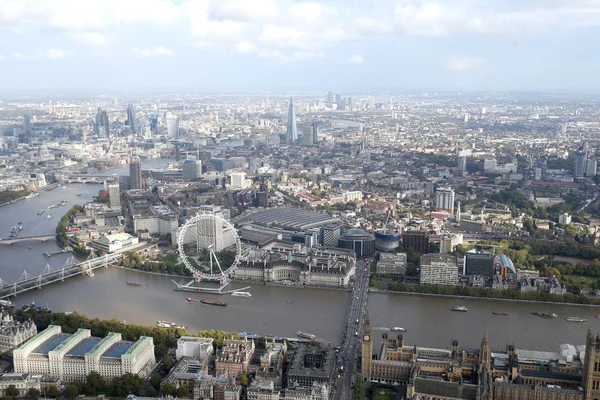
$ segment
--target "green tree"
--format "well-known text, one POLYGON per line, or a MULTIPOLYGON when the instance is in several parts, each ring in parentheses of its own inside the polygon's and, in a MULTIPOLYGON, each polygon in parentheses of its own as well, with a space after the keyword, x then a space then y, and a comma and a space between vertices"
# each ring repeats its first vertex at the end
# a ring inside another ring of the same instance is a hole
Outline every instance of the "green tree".
POLYGON ((10 385, 6 388, 5 392, 6 396, 14 398, 18 397, 20 394, 19 390, 17 389, 15 385, 10 385))
POLYGON ((167 354, 164 358, 163 363, 163 367, 164 371, 168 372, 169 371, 172 369, 175 363, 175 362, 172 356, 168 355, 167 354))
POLYGON ((150 377, 150 384, 157 390, 161 389, 160 388, 161 382, 161 378, 159 374, 153 373, 150 377))
POLYGON ((54 386, 51 386, 46 390, 45 395, 46 396, 52 398, 56 398, 60 396, 61 394, 58 388, 54 386))
POLYGON ((174 385, 167 383, 162 386, 161 391, 164 396, 173 396, 175 393, 176 389, 174 385))
POLYGON ((64 392, 65 397, 69 399, 73 399, 80 395, 80 389, 77 384, 72 383, 67 386, 67 387, 64 392))
POLYGON ((180 387, 175 390, 175 396, 181 398, 185 398, 189 397, 189 392, 187 388, 183 386, 180 387))
POLYGON ((152 386, 148 386, 144 391, 144 396, 149 397, 155 397, 158 395, 158 391, 152 386))
POLYGON ((240 382, 242 386, 247 386, 248 384, 248 376, 246 375, 242 375, 240 379, 240 382))
POLYGON ((85 393, 89 395, 95 395, 102 392, 105 386, 105 381, 103 377, 99 373, 95 371, 91 371, 86 378, 85 389, 85 393))
POLYGON ((364 400, 365 398, 365 390, 364 381, 361 379, 357 379, 355 385, 353 397, 353 400, 364 400))
POLYGON ((27 393, 27 398, 31 400, 37 400, 39 399, 41 394, 39 390, 35 388, 30 388, 27 393))

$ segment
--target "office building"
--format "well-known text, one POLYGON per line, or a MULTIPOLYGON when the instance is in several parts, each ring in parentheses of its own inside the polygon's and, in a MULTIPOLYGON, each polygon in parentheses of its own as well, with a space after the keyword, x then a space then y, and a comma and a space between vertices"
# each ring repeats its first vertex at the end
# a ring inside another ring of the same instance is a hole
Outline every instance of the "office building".
POLYGON ((476 276, 489 277, 493 274, 494 260, 494 256, 491 252, 485 251, 469 250, 465 255, 465 275, 470 276, 476 276))
POLYGON ((406 270, 407 258, 406 253, 380 253, 380 258, 376 266, 376 275, 404 275, 406 270))
POLYGON ((210 338, 197 337, 193 336, 182 336, 177 340, 176 359, 179 360, 184 357, 187 357, 202 361, 207 365, 214 353, 213 344, 214 339, 210 338))
POLYGON ((335 351, 333 347, 322 344, 312 345, 301 344, 297 348, 288 368, 288 386, 312 387, 314 383, 321 384, 329 384, 336 366, 336 360, 335 351))
POLYGON ((142 189, 143 187, 142 175, 141 164, 139 157, 133 157, 130 162, 129 171, 130 171, 129 182, 129 189, 142 189))
POLYGON ((421 256, 420 265, 420 278, 419 282, 422 284, 450 285, 458 285, 458 267, 456 257, 444 254, 437 254, 425 254, 421 256))
POLYGON ((210 158, 209 160, 209 164, 213 166, 216 171, 221 171, 221 172, 229 170, 234 168, 234 161, 230 159, 222 158, 210 158))
POLYGON ((339 239, 341 235, 342 225, 334 223, 332 224, 328 224, 320 228, 320 236, 319 241, 321 246, 328 247, 337 247, 339 239))
POLYGON ((169 139, 179 139, 179 129, 180 119, 177 115, 171 114, 167 114, 166 118, 167 130, 167 135, 169 139))
POLYGON ((575 157, 574 178, 584 178, 586 171, 586 166, 588 151, 588 145, 586 141, 575 153, 575 157))
POLYGON ((256 379, 258 380, 271 381, 276 387, 281 388, 283 384, 283 368, 286 361, 288 352, 286 341, 279 343, 271 339, 267 339, 265 346, 265 350, 264 354, 260 356, 260 366, 256 373, 256 379))
POLYGON ((187 160, 183 162, 182 171, 182 175, 183 179, 187 179, 192 180, 197 179, 202 177, 202 162, 198 160, 187 160))
POLYGON ((120 333, 110 333, 104 338, 92 338, 90 329, 79 329, 73 335, 62 333, 60 326, 49 325, 46 329, 13 351, 14 363, 14 369, 16 373, 24 373, 41 374, 68 382, 79 381, 84 381, 86 376, 92 371, 96 371, 108 382, 127 373, 145 377, 151 372, 155 365, 154 346, 152 337, 141 337, 135 342, 122 341, 120 333))
POLYGON ((254 354, 255 348, 254 341, 246 339, 234 340, 236 339, 225 339, 222 348, 217 353, 215 361, 215 367, 217 375, 221 375, 230 378, 236 378, 243 374, 248 374, 250 362, 254 354))
POLYGON ((103 110, 99 107, 98 109, 94 126, 94 130, 98 137, 110 138, 109 121, 107 112, 103 110))
POLYGON ((280 400, 280 390, 276 388, 273 382, 256 379, 250 385, 247 390, 247 400, 280 400))
POLYGON ((30 135, 31 133, 31 116, 28 114, 24 114, 23 129, 23 133, 27 135, 30 135))
POLYGON ((409 230, 411 231, 404 231, 402 234, 402 246, 406 249, 411 248, 417 251, 422 254, 429 252, 429 235, 427 232, 423 231, 409 230))
POLYGON ((458 170, 458 175, 461 176, 461 177, 466 175, 467 157, 466 155, 459 155, 458 160, 458 166, 457 164, 458 170))
POLYGON ((463 233, 457 233, 455 234, 447 234, 443 236, 440 240, 440 253, 444 254, 453 252, 457 246, 463 243, 463 233))
POLYGON ((354 251, 357 257, 362 257, 374 254, 375 250, 375 238, 371 233, 359 228, 351 228, 340 236, 338 243, 338 247, 346 249, 350 249, 354 251))
POLYGON ((287 128, 287 144, 289 145, 296 144, 298 140, 297 126, 296 119, 294 104, 293 95, 290 99, 288 115, 287 128))
POLYGON ((326 102, 331 104, 332 103, 334 102, 334 96, 332 91, 328 91, 326 98, 326 102))
POLYGON ((312 145, 316 146, 318 144, 320 133, 320 128, 318 122, 314 121, 312 124, 312 145))
POLYGON ((455 193, 453 189, 449 187, 441 187, 436 190, 436 197, 435 201, 436 205, 436 211, 440 212, 441 211, 445 211, 451 214, 455 213, 454 212, 454 207, 455 193))
POLYGON ((241 171, 236 171, 238 172, 234 172, 230 173, 231 183, 231 187, 236 188, 246 188, 250 186, 252 182, 251 180, 247 179, 246 178, 246 173, 241 171))
POLYGON ((116 209, 120 209, 121 207, 120 192, 120 186, 118 180, 117 182, 113 182, 108 184, 109 204, 110 208, 116 209))
POLYGON ((37 334, 37 329, 35 324, 30 319, 22 323, 14 320, 11 314, 2 310, 0 313, 0 353, 12 350, 37 334))
POLYGON ((129 126, 133 134, 137 134, 139 133, 136 120, 135 109, 133 104, 129 104, 127 110, 127 115, 126 126, 129 126))
POLYGON ((330 389, 328 384, 324 383, 318 383, 314 382, 312 387, 298 387, 288 388, 283 391, 283 397, 280 397, 280 400, 330 400, 330 389))
POLYGON ((596 176, 597 166, 597 160, 595 159, 587 159, 586 164, 586 177, 591 178, 593 178, 595 174, 596 176))
POLYGON ((388 252, 393 251, 400 246, 401 235, 398 231, 387 229, 382 229, 375 231, 375 249, 379 251, 388 252))

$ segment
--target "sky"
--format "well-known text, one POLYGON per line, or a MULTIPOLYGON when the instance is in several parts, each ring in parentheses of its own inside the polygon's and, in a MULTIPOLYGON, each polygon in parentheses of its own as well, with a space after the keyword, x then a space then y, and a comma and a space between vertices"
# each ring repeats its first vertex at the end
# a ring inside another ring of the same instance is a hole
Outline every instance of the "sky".
POLYGON ((92 91, 107 93, 134 90, 198 91, 351 92, 420 90, 483 91, 522 91, 600 93, 600 0, 203 0, 0 0, 0 92, 43 91, 69 92, 92 91))

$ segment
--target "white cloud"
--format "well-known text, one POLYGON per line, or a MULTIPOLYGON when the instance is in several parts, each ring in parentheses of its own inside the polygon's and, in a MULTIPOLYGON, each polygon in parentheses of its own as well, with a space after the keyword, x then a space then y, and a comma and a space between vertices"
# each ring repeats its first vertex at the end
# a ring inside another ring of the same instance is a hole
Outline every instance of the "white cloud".
POLYGON ((276 25, 266 25, 262 30, 259 36, 259 40, 265 43, 279 47, 302 47, 306 45, 305 39, 307 38, 308 34, 296 28, 276 25))
POLYGON ((472 70, 480 66, 486 62, 485 58, 477 57, 467 57, 463 58, 459 58, 452 61, 448 64, 449 68, 456 71, 467 71, 472 70))
POLYGON ((279 8, 275 0, 220 0, 212 3, 209 12, 210 17, 219 20, 229 20, 241 22, 260 22, 273 19, 279 13, 279 8))
POLYGON ((306 60, 317 59, 321 59, 325 57, 325 53, 321 51, 321 52, 296 51, 295 51, 292 54, 291 58, 295 60, 306 60))
POLYGON ((241 42, 236 43, 234 47, 238 52, 243 53, 252 53, 257 51, 257 50, 255 45, 249 42, 245 41, 241 41, 241 42))
POLYGON ((9 56, 0 55, 0 61, 31 61, 54 60, 63 60, 67 58, 72 52, 53 48, 48 50, 42 51, 37 51, 34 53, 27 54, 19 52, 12 52, 9 56))
POLYGON ((347 59, 347 62, 354 64, 360 64, 364 63, 365 59, 360 55, 354 54, 356 55, 353 55, 347 59))
POLYGON ((146 58, 156 56, 174 56, 176 52, 164 46, 157 46, 152 48, 147 49, 143 49, 136 47, 132 49, 132 53, 136 56, 146 58))
POLYGON ((295 19, 299 20, 303 23, 307 23, 318 21, 326 17, 333 16, 338 14, 337 10, 333 7, 325 5, 320 3, 312 2, 302 2, 291 5, 289 12, 291 17, 295 19))
POLYGON ((51 60, 62 60, 68 57, 70 53, 70 52, 64 50, 56 49, 53 48, 46 51, 42 53, 42 57, 44 57, 51 60))
POLYGON ((106 35, 98 32, 73 32, 69 34, 71 38, 81 44, 92 47, 105 47, 109 45, 109 41, 106 35))

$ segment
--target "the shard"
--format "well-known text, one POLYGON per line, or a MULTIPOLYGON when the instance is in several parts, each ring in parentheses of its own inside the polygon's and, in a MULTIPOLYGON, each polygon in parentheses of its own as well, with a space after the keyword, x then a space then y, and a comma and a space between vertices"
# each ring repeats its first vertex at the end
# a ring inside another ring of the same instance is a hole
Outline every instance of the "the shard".
POLYGON ((293 95, 290 99, 289 109, 288 113, 287 132, 287 138, 288 144, 296 144, 298 140, 297 127, 295 112, 294 106, 293 95))

